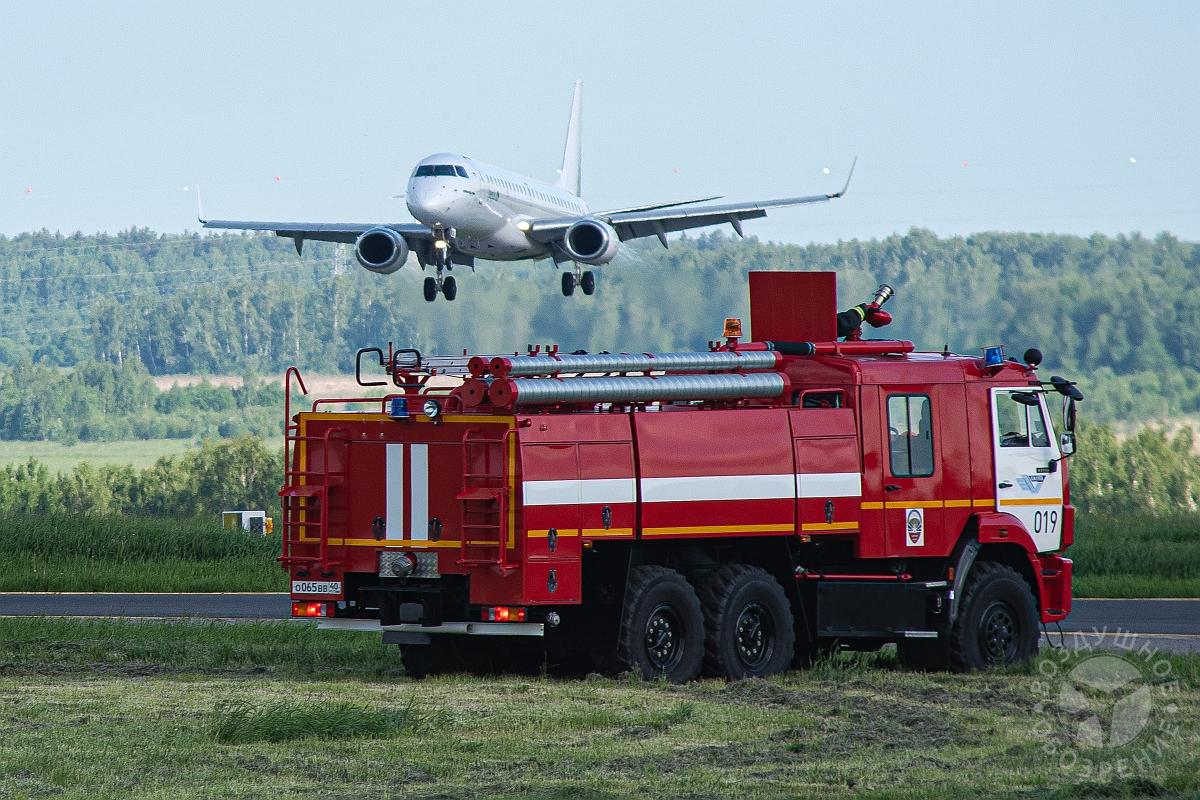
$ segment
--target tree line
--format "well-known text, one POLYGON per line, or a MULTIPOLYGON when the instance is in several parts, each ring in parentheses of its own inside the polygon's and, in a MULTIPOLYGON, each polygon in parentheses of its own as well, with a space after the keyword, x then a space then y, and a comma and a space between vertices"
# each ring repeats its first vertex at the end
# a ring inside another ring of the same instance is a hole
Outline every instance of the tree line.
POLYGON ((206 382, 160 390, 140 360, 128 360, 121 363, 90 361, 66 370, 20 359, 0 380, 0 440, 51 440, 70 445, 79 441, 112 441, 129 439, 226 437, 249 433, 265 436, 275 433, 280 427, 281 390, 274 382, 266 383, 252 375, 245 375, 240 386, 216 386, 206 382))
POLYGON ((1046 368, 1078 379, 1088 394, 1087 415, 1097 421, 1158 418, 1200 411, 1200 346, 1193 334, 1200 326, 1200 247, 1164 233, 1155 237, 998 233, 942 238, 920 228, 882 239, 801 246, 730 240, 720 233, 671 241, 668 251, 645 241, 628 243, 614 263, 602 268, 597 296, 562 298, 549 263, 481 264, 476 274, 461 275, 458 300, 426 304, 420 298, 421 271, 411 264, 390 277, 358 269, 348 251, 311 241, 299 257, 288 240, 251 235, 161 235, 136 228, 113 236, 36 233, 0 239, 0 366, 139 362, 148 374, 278 373, 292 363, 306 370, 348 372, 355 348, 392 341, 428 352, 512 352, 532 343, 556 342, 566 349, 646 351, 701 348, 718 335, 724 316, 748 316, 745 273, 751 269, 836 270, 843 308, 861 301, 882 281, 898 290, 889 308, 897 319, 886 335, 912 338, 922 349, 976 352, 981 346, 1003 342, 1014 356, 1035 345, 1044 351, 1046 368))

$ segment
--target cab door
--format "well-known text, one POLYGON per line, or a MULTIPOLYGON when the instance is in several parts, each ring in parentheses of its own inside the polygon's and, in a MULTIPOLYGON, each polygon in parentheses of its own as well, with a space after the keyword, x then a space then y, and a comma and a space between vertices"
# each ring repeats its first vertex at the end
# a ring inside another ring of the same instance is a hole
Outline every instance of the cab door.
POLYGON ((942 496, 941 441, 937 423, 939 413, 936 386, 910 390, 898 388, 884 391, 882 409, 887 451, 883 466, 884 512, 887 557, 893 558, 944 553, 944 500, 942 496))
POLYGON ((992 390, 992 422, 996 510, 1008 513, 1019 519, 1032 538, 1039 552, 1056 550, 1060 547, 1063 510, 1063 493, 1062 474, 1058 467, 1060 453, 1050 424, 1043 394, 1013 388, 992 390))

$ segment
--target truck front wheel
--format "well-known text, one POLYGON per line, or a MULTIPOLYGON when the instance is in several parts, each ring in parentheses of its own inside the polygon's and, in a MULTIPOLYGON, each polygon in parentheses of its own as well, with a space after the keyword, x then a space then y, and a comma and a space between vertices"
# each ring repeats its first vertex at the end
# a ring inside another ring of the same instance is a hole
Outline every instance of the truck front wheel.
POLYGON ((997 562, 976 562, 964 590, 958 615, 951 632, 949 653, 951 667, 962 671, 978 670, 1026 661, 1037 654, 1039 636, 1037 606, 1028 583, 1011 567, 997 562))
POLYGON ((706 636, 704 665, 706 673, 733 679, 762 676, 786 671, 792 662, 795 638, 793 617, 786 595, 776 580, 761 568, 744 565, 726 565, 709 574, 699 588, 705 618, 706 636))
POLYGON ((700 671, 704 646, 704 624, 700 603, 692 586, 676 571, 660 566, 640 566, 631 570, 625 593, 617 657, 627 666, 648 679, 662 677, 676 683, 688 681, 696 677, 700 671))

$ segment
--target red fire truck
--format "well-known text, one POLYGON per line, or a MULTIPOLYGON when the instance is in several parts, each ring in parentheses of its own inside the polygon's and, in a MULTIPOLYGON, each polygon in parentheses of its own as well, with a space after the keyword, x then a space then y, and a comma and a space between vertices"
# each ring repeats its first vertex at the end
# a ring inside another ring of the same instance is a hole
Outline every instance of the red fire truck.
POLYGON ((323 627, 376 630, 397 645, 408 673, 566 665, 576 669, 623 668, 680 682, 705 673, 735 678, 775 673, 836 647, 871 650, 894 641, 904 662, 925 668, 976 669, 1028 659, 1039 647, 1039 625, 1064 619, 1070 611, 1073 525, 1065 460, 1074 450, 1075 385, 1065 379, 1039 380, 1040 352, 1030 349, 1021 363, 990 347, 980 356, 915 352, 911 341, 861 339, 861 324, 886 325, 887 286, 870 301, 838 314, 834 273, 753 272, 750 276, 752 337, 742 338, 738 320, 727 320, 726 335, 699 353, 568 354, 534 347, 524 355, 426 358, 414 350, 359 350, 355 371, 361 386, 386 386, 371 398, 325 398, 292 417, 290 391, 300 373, 289 370, 282 565, 290 572, 293 616, 320 618, 323 627), (363 376, 378 362, 382 381, 363 376))

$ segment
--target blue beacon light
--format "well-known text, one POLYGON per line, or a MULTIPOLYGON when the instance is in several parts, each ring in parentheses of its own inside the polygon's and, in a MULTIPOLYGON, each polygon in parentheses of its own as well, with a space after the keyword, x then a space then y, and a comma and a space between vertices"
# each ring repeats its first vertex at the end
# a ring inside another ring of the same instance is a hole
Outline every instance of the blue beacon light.
POLYGON ((393 419, 403 419, 409 417, 407 399, 402 397, 391 398, 390 405, 389 416, 393 419))
POLYGON ((992 367, 1001 366, 1004 361, 1004 349, 1003 345, 996 345, 983 348, 984 354, 984 367, 992 367))

